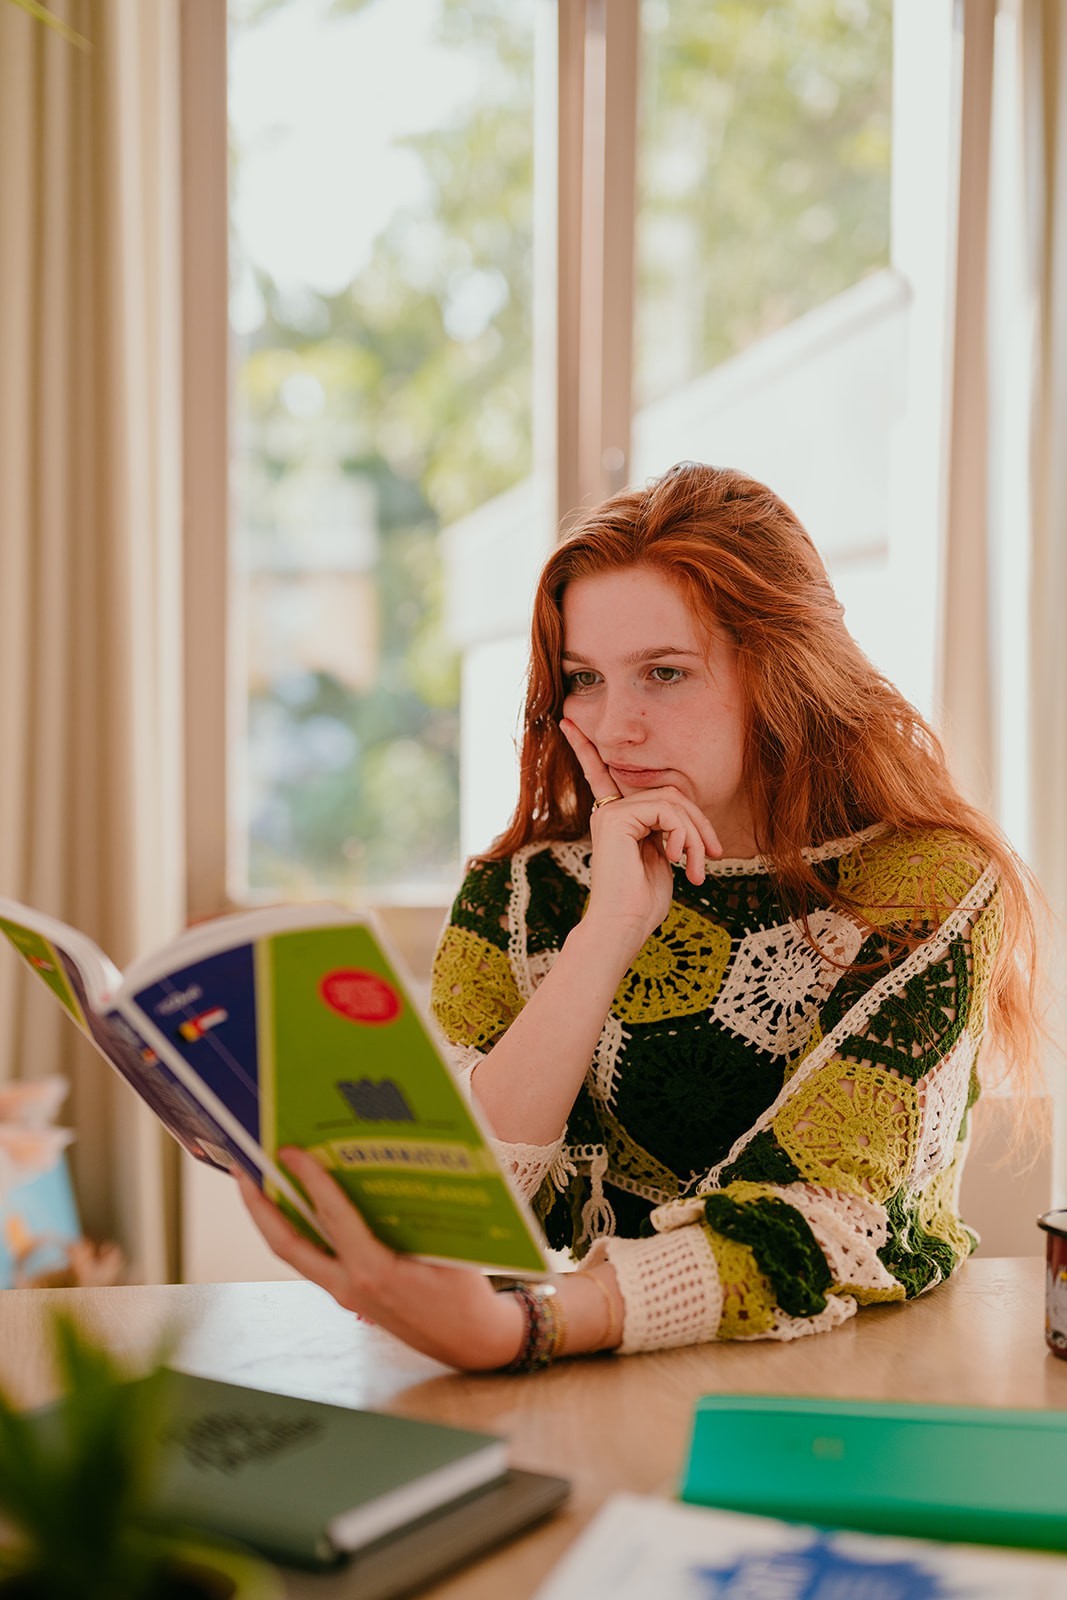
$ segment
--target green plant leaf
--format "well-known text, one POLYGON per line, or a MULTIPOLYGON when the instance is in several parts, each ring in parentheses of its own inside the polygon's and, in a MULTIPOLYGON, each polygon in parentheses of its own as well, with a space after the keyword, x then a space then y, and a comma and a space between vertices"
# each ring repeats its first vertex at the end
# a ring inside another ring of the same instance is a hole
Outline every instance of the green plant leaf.
POLYGON ((147 1600, 169 1559, 166 1538, 143 1525, 150 1482, 160 1453, 168 1372, 160 1360, 174 1352, 177 1330, 164 1337, 150 1372, 135 1379, 69 1315, 60 1314, 52 1324, 60 1400, 46 1411, 26 1415, 0 1390, 0 1516, 21 1540, 0 1569, 30 1571, 52 1600, 147 1600))

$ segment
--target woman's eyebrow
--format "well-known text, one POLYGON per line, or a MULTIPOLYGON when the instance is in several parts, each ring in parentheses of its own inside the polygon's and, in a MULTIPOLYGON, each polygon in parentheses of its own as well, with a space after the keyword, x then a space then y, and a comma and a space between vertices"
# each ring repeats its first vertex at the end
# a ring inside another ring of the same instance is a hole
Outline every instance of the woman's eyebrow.
MULTIPOLYGON (((680 656, 701 659, 700 651, 671 645, 663 645, 644 650, 627 653, 620 658, 623 665, 637 665, 666 656, 680 656)), ((573 650, 565 649, 561 659, 583 665, 592 665, 590 659, 573 650)))

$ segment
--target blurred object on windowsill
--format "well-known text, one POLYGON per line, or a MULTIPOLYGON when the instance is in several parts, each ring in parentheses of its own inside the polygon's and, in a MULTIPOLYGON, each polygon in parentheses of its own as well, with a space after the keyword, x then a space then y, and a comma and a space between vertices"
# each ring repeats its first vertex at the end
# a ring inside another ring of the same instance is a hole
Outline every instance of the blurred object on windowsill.
POLYGON ((119 1282, 125 1263, 117 1245, 83 1238, 65 1152, 75 1136, 71 1129, 54 1126, 54 1119, 67 1093, 68 1084, 60 1077, 0 1084, 0 1288, 99 1287, 119 1282))

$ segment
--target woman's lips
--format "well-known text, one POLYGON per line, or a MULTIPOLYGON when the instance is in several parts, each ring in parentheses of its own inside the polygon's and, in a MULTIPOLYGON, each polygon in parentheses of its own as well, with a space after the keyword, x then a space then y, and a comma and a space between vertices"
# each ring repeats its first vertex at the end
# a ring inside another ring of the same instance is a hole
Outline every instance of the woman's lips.
POLYGON ((667 769, 631 768, 609 764, 608 769, 613 778, 619 783, 632 788, 661 787, 669 781, 667 769))

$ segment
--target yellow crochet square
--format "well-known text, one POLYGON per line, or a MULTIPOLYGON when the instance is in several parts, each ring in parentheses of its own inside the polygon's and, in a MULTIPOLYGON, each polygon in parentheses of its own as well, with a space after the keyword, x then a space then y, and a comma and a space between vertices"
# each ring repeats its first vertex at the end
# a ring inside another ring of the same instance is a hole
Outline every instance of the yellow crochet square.
POLYGON ((723 1294, 722 1314, 716 1338, 722 1340, 757 1336, 770 1331, 775 1325, 775 1298, 770 1282, 760 1270, 750 1246, 726 1238, 705 1225, 704 1231, 716 1260, 723 1294))
POLYGON ((449 1042, 481 1048, 495 1041, 518 1015, 523 1003, 512 974, 506 953, 465 928, 450 924, 444 933, 433 964, 431 988, 431 1003, 433 1014, 449 1042))
POLYGON ((883 1202, 900 1189, 913 1161, 920 1125, 920 1110, 916 1086, 887 1070, 833 1060, 802 1083, 779 1112, 772 1125, 778 1142, 809 1181, 883 1202))
POLYGON ((840 859, 838 886, 854 903, 860 915, 875 926, 909 922, 915 919, 942 922, 979 879, 986 866, 972 842, 944 828, 871 840, 840 859))
POLYGON ((999 889, 973 924, 971 940, 973 971, 971 987, 971 1002, 966 1024, 967 1031, 979 1038, 985 1026, 986 1008, 991 974, 1003 933, 1004 923, 1004 908, 999 889))
POLYGON ((662 924, 641 948, 611 1003, 613 1014, 625 1023, 650 1023, 675 1019, 708 1010, 719 989, 730 958, 731 937, 724 928, 675 900, 662 924))

